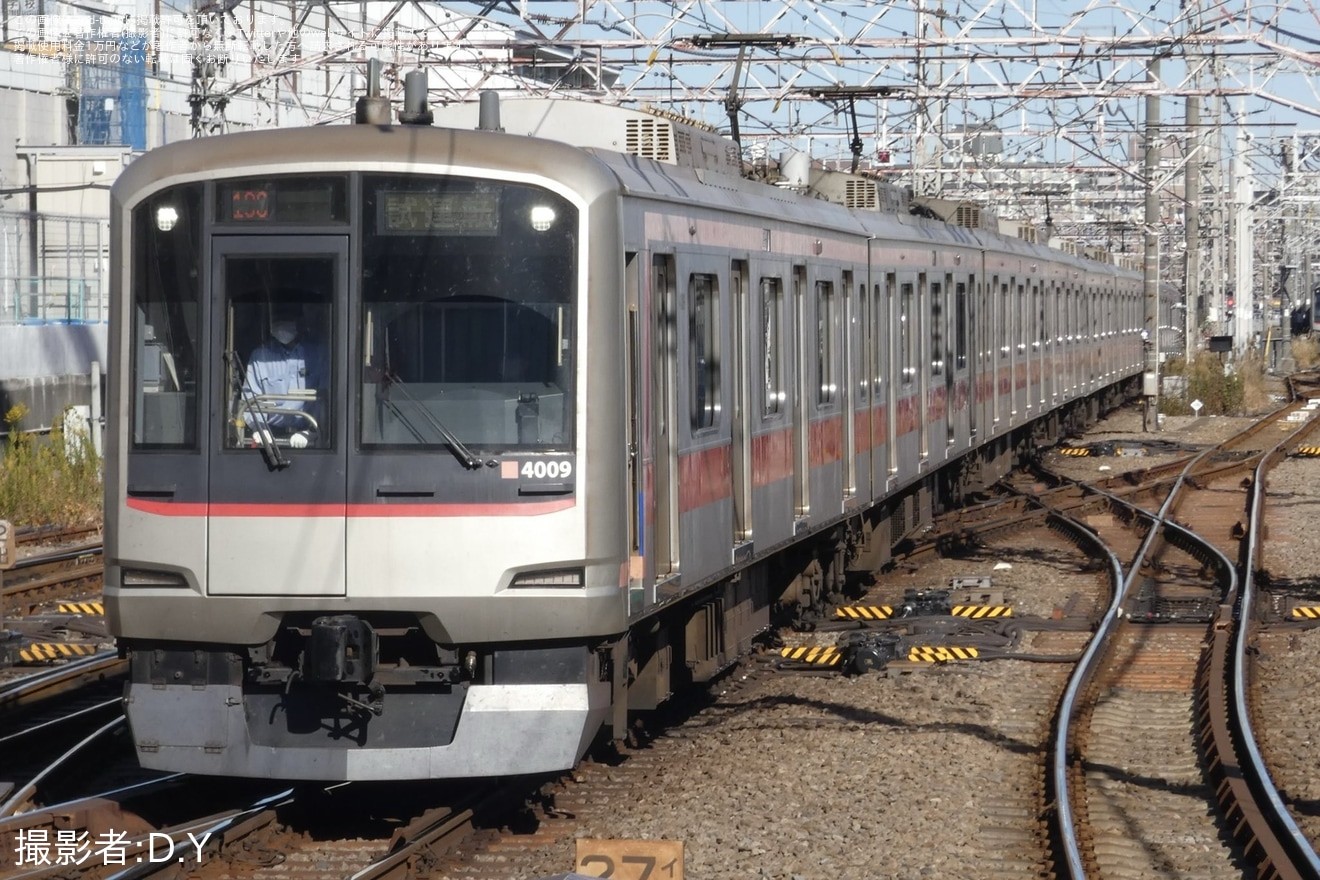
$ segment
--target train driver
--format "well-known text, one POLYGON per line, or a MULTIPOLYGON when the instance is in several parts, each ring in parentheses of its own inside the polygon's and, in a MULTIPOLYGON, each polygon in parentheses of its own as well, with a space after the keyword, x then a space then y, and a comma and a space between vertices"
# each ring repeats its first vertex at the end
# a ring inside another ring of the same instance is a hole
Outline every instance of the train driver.
POLYGON ((275 303, 270 308, 269 337, 254 349, 248 361, 245 379, 244 400, 253 402, 246 410, 244 418, 258 445, 266 439, 286 437, 292 448, 306 448, 311 438, 321 430, 322 410, 317 396, 326 389, 326 366, 323 346, 306 336, 302 323, 301 309, 297 304, 275 303), (280 414, 276 410, 292 411, 288 415, 280 414))

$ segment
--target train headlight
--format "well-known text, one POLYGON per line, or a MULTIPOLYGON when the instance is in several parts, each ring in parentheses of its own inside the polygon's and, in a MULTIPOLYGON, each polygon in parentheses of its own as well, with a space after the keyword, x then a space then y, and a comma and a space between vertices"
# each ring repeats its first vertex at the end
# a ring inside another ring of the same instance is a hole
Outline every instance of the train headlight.
POLYGON ((531 208, 530 215, 530 222, 532 227, 535 231, 542 232, 549 230, 553 224, 556 218, 556 213, 553 207, 545 205, 536 205, 531 208))
POLYGON ((157 208, 156 213, 156 224, 158 229, 163 232, 167 232, 173 229, 177 222, 178 218, 178 212, 173 206, 165 205, 157 208))

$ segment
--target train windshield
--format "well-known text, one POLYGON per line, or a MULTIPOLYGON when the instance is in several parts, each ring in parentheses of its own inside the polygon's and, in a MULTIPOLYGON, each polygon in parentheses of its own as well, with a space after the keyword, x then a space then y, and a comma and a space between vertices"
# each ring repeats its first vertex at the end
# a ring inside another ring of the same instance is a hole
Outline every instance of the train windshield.
POLYGON ((569 449, 573 440, 573 340, 578 211, 562 197, 536 187, 461 178, 378 175, 364 178, 361 298, 360 439, 362 447, 452 447, 455 442, 479 449, 569 449))
POLYGON ((130 361, 133 377, 132 438, 135 449, 179 450, 196 449, 199 406, 199 325, 201 310, 202 225, 201 220, 202 188, 198 185, 175 187, 156 194, 135 209, 132 222, 132 357, 130 361))

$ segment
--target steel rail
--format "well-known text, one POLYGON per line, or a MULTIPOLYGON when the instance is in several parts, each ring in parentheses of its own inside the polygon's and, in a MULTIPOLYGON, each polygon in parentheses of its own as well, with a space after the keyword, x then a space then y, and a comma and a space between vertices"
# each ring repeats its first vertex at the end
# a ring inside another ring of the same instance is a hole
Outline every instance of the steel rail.
POLYGON ((66 723, 97 713, 117 705, 122 706, 122 697, 114 697, 78 709, 66 715, 44 721, 32 726, 28 726, 7 734, 0 734, 0 748, 19 740, 41 734, 66 723))
POLYGON ((128 670, 128 662, 111 649, 73 660, 56 668, 38 672, 18 678, 0 685, 0 711, 10 710, 58 695, 86 684, 88 679, 103 680, 126 674, 128 670))
POLYGON ((1266 474, 1283 455, 1284 440, 1263 457, 1256 470, 1249 509, 1252 526, 1248 533, 1241 582, 1241 592, 1233 606, 1238 626, 1234 629, 1231 647, 1231 661, 1233 670, 1231 693, 1239 733, 1238 742, 1250 775, 1244 781, 1251 789, 1258 803, 1263 801, 1271 811, 1265 816, 1288 851, 1294 865, 1304 867, 1312 878, 1320 878, 1320 858, 1288 810, 1271 778, 1257 744, 1246 701, 1245 684, 1248 674, 1246 624, 1250 615, 1242 612, 1251 608, 1255 597, 1254 573, 1260 543, 1263 539, 1266 474))
POLYGON ((66 763, 102 736, 125 724, 127 719, 121 715, 101 727, 77 743, 61 755, 26 784, 18 789, 4 802, 0 804, 0 817, 13 815, 22 804, 35 793, 38 785, 59 770, 66 763))
MULTIPOLYGON (((169 835, 175 843, 180 843, 179 836, 196 831, 206 832, 204 845, 210 854, 218 854, 227 842, 240 839, 261 825, 274 821, 276 809, 292 802, 297 794, 295 788, 288 788, 274 794, 263 797, 249 806, 220 817, 210 817, 154 833, 169 835)), ((112 875, 106 880, 139 880, 166 869, 178 869, 178 863, 147 862, 140 861, 112 875)), ((140 839, 134 843, 138 852, 148 844, 140 839)))

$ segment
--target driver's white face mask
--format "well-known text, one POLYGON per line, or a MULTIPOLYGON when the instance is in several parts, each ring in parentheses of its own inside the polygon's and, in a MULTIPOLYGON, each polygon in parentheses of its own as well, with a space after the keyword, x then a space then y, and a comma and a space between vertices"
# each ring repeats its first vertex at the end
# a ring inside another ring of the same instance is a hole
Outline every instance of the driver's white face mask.
POLYGON ((297 334, 296 322, 277 322, 272 325, 272 336, 282 344, 287 346, 293 342, 297 334))

